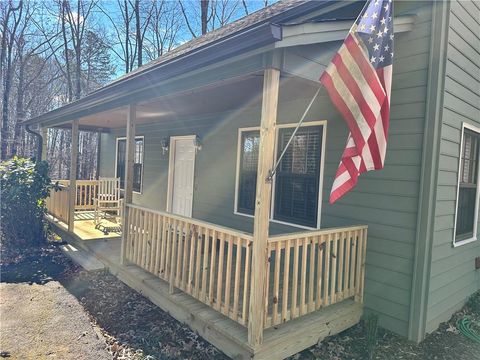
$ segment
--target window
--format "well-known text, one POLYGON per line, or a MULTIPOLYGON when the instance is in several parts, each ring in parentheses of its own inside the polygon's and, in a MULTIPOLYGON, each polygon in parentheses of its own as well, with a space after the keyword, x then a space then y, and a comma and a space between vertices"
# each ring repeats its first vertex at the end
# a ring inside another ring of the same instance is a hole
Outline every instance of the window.
MULTIPOLYGON (((317 228, 319 207, 320 175, 322 148, 323 126, 302 126, 297 132, 278 167, 276 172, 273 199, 273 220, 309 227, 317 228)), ((249 130, 240 132, 239 143, 237 201, 236 212, 249 215, 254 215, 258 157, 260 137, 258 130, 249 130)), ((294 127, 279 128, 277 143, 277 158, 279 157, 294 131, 294 127)))
POLYGON ((241 150, 240 154, 238 196, 237 211, 245 214, 254 215, 255 203, 256 183, 257 175, 258 155, 260 138, 259 131, 255 130, 254 131, 242 132, 241 139, 241 150))
MULTIPOLYGON (((133 182, 133 191, 137 192, 141 192, 142 186, 143 161, 144 143, 144 137, 136 137, 135 142, 134 159, 133 182)), ((117 138, 117 152, 116 173, 116 177, 120 178, 120 188, 124 190, 125 180, 125 170, 126 148, 126 138, 117 138)))
MULTIPOLYGON (((277 169, 275 187, 274 219, 291 223, 312 227, 317 227, 317 220, 319 196, 320 170, 320 163, 322 147, 322 135, 323 131, 322 126, 315 126, 311 127, 302 127, 298 130, 280 163, 277 169)), ((293 128, 284 128, 279 131, 277 159, 285 148, 294 130, 293 128)))
POLYGON ((455 228, 455 245, 467 241, 476 239, 476 231, 478 215, 478 210, 477 206, 478 199, 479 181, 478 177, 479 169, 480 133, 475 132, 466 125, 464 128, 463 135, 460 162, 457 201, 457 206, 455 228))

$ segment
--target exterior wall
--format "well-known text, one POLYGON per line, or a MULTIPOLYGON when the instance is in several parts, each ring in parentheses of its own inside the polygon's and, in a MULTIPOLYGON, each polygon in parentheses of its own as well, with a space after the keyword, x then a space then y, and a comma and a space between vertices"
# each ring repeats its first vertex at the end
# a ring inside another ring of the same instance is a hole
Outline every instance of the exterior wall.
MULTIPOLYGON (((397 15, 417 13, 414 29, 410 32, 396 35, 389 146, 384 170, 362 175, 356 189, 332 206, 328 204, 328 197, 336 170, 349 132, 343 120, 333 107, 324 89, 305 121, 328 120, 327 131, 321 227, 327 227, 357 224, 367 224, 369 228, 367 257, 365 301, 367 311, 373 310, 380 315, 380 324, 406 337, 408 329, 415 245, 417 214, 426 102, 431 23, 431 3, 406 3, 397 8, 397 15)), ((168 154, 162 155, 160 145, 161 139, 167 136, 197 134, 202 138, 203 146, 196 159, 193 217, 252 232, 253 222, 251 218, 233 214, 238 128, 256 126, 260 124, 260 107, 254 108, 241 108, 231 113, 213 114, 207 118, 182 120, 138 126, 136 134, 145 136, 143 194, 134 194, 134 203, 164 210, 167 190, 168 154)), ((278 123, 296 123, 311 98, 305 96, 294 100, 283 97, 279 104, 278 123)), ((113 176, 115 164, 115 137, 125 135, 121 130, 102 136, 101 176, 113 176)), ((285 59, 294 53, 298 57, 311 51, 313 47, 300 47, 296 49, 289 49, 285 59)), ((272 233, 290 231, 296 229, 276 224, 271 227, 272 233)), ((335 48, 331 43, 318 47, 333 52, 335 48)), ((324 55, 326 64, 331 58, 324 55)))
POLYGON ((480 289, 480 271, 474 269, 474 258, 480 255, 480 240, 454 248, 453 244, 460 148, 462 121, 480 127, 480 4, 471 1, 451 2, 449 23, 446 72, 440 147, 440 158, 438 176, 437 195, 429 290, 426 331, 430 332, 437 328, 440 323, 449 319, 453 312, 462 307, 469 295, 480 289))

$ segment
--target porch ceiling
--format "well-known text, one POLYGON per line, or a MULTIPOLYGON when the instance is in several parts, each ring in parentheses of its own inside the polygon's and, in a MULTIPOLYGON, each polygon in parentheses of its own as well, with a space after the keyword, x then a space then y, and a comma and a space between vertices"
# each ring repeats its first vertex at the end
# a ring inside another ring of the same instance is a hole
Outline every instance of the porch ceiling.
MULTIPOLYGON (((137 123, 140 124, 189 118, 205 116, 209 114, 226 112, 241 108, 252 108, 261 106, 263 81, 263 73, 253 73, 248 75, 227 80, 211 85, 184 92, 161 97, 142 102, 137 105, 137 123)), ((79 126, 84 129, 101 130, 107 131, 114 128, 126 127, 127 107, 122 107, 103 112, 93 114, 79 119, 79 126)), ((284 75, 281 80, 280 89, 280 101, 295 98, 305 94, 312 93, 317 85, 314 83, 300 78, 284 75)), ((69 123, 58 126, 61 127, 69 127, 69 123)))

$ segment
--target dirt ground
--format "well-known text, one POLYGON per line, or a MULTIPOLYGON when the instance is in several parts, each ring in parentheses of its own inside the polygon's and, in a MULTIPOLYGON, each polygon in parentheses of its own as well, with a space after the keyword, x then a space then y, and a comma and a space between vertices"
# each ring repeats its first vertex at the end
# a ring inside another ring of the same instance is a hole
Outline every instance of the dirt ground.
MULTIPOLYGON (((113 276, 104 271, 87 273, 74 264, 55 247, 51 245, 45 249, 29 252, 28 256, 3 256, 1 263, 0 307, 1 317, 0 356, 16 359, 107 359, 130 360, 176 359, 213 360, 228 359, 224 354, 142 296, 125 285, 113 276)), ((390 332, 380 329, 374 359, 441 360, 480 360, 480 346, 459 333, 455 326, 456 319, 466 314, 480 321, 480 311, 476 312, 467 307, 418 346, 390 332)), ((366 341, 364 327, 360 324, 336 336, 326 339, 321 343, 291 357, 291 359, 313 359, 332 360, 367 359, 365 348, 366 341)), ((480 293, 477 300, 476 310, 480 309, 480 293)))

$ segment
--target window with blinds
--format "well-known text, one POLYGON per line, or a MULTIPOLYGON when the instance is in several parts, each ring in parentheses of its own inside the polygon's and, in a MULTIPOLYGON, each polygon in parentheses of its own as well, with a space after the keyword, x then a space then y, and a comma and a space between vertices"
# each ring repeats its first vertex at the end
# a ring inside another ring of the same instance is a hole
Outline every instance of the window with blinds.
MULTIPOLYGON (((135 141, 134 159, 133 180, 133 191, 141 192, 142 177, 143 169, 144 138, 138 137, 135 141)), ((120 188, 124 189, 125 182, 126 150, 126 139, 117 139, 117 156, 116 173, 116 177, 120 178, 120 188)))
MULTIPOLYGON (((319 187, 320 177, 320 164, 321 158, 323 126, 304 126, 298 130, 278 167, 275 178, 274 209, 273 219, 290 223, 312 227, 317 227, 319 187)), ((237 211, 244 214, 254 215, 259 144, 260 140, 259 130, 241 132, 239 168, 239 177, 237 203, 237 211)), ((293 132, 295 128, 281 128, 278 133, 278 141, 277 158, 281 154, 293 132)))
MULTIPOLYGON (((323 130, 322 126, 312 126, 310 127, 302 127, 298 130, 280 163, 276 175, 274 213, 274 219, 291 223, 312 227, 317 227, 317 221, 320 174, 320 165, 322 146, 322 134, 323 130)), ((279 130, 277 156, 278 158, 286 146, 295 128, 284 128, 279 130)))
POLYGON ((461 151, 458 196, 456 218, 455 242, 460 242, 474 237, 475 222, 478 220, 475 212, 478 184, 478 172, 480 144, 480 134, 465 128, 463 136, 463 146, 461 151))
POLYGON ((258 155, 260 138, 259 131, 249 131, 247 132, 242 132, 241 139, 241 153, 240 160, 238 196, 237 211, 246 214, 253 215, 255 206, 256 181, 257 175, 258 155))

